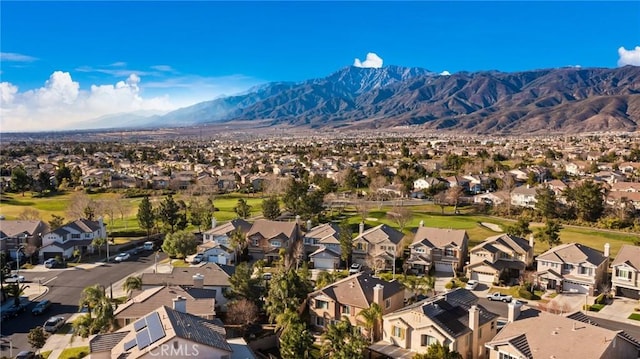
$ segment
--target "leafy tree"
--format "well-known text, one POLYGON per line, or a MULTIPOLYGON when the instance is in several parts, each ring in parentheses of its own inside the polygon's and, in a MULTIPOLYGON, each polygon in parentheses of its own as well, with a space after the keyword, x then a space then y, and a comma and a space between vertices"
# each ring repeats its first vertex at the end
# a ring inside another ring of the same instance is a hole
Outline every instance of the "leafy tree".
POLYGON ((202 227, 208 225, 211 221, 213 217, 213 213, 215 209, 211 200, 204 201, 196 200, 195 199, 189 202, 188 211, 189 220, 191 224, 198 227, 198 231, 202 233, 202 227))
POLYGON ((241 218, 245 219, 249 217, 251 213, 251 206, 247 204, 246 200, 241 198, 242 199, 238 199, 237 205, 234 209, 235 213, 237 214, 239 218, 241 218))
POLYGON ((353 236, 351 228, 347 221, 342 221, 339 226, 339 240, 341 251, 341 259, 345 262, 348 268, 350 262, 353 249, 353 236))
POLYGON ((350 323, 348 319, 344 318, 337 323, 328 325, 326 332, 322 335, 323 343, 321 347, 321 357, 326 357, 334 359, 342 359, 363 358, 363 352, 367 345, 367 342, 363 335, 350 323))
POLYGON ((51 220, 48 221, 49 227, 52 231, 61 227, 64 223, 64 218, 61 216, 60 216, 53 214, 51 220))
POLYGON ((139 276, 128 276, 122 286, 122 289, 126 292, 129 297, 131 297, 132 292, 135 290, 141 290, 142 288, 142 278, 139 276))
POLYGON ((23 166, 18 166, 12 170, 11 179, 11 185, 14 190, 22 193, 22 196, 24 196, 25 191, 29 189, 33 180, 27 173, 23 166))
POLYGON ((258 303, 262 294, 259 285, 261 279, 252 277, 253 271, 249 263, 243 262, 236 265, 235 273, 229 278, 230 286, 230 290, 225 293, 225 296, 231 299, 247 299, 255 303, 258 303))
POLYGON ((315 339, 308 329, 306 323, 302 321, 299 316, 294 315, 292 320, 282 332, 280 335, 280 354, 283 359, 290 359, 309 358, 309 352, 315 339))
POLYGON ((555 218, 557 215, 557 206, 558 204, 556 199, 555 194, 550 188, 545 186, 541 188, 537 188, 535 197, 536 201, 535 208, 544 218, 555 218))
POLYGON ((159 220, 163 223, 170 228, 170 233, 174 233, 177 225, 180 220, 180 208, 173 198, 173 197, 170 193, 165 199, 165 200, 160 203, 160 207, 158 212, 159 220))
POLYGON ((96 248, 97 248, 99 253, 99 257, 101 257, 101 252, 102 246, 106 244, 107 240, 106 238, 102 237, 97 237, 92 240, 91 245, 96 248))
POLYGON ((269 321, 273 322, 279 314, 288 309, 295 310, 296 312, 313 288, 310 279, 307 275, 292 269, 284 270, 282 267, 273 274, 265 302, 265 307, 266 311, 269 316, 269 321))
POLYGON ((183 259, 189 255, 194 254, 197 249, 197 242, 195 238, 194 234, 188 231, 182 230, 174 233, 170 233, 166 235, 162 246, 163 251, 167 253, 170 257, 174 257, 183 259))
POLYGON ((88 314, 79 318, 73 324, 75 334, 84 337, 101 332, 105 332, 117 327, 117 323, 114 313, 114 309, 110 299, 106 296, 104 287, 97 284, 83 289, 79 303, 79 308, 83 308, 86 306, 88 310, 88 314))
POLYGON ((141 228, 145 229, 147 232, 147 239, 149 238, 151 231, 154 227, 156 218, 154 213, 153 208, 148 196, 145 196, 142 200, 139 206, 137 216, 138 222, 141 228))
POLYGON ((9 298, 13 298, 14 302, 14 305, 19 305, 20 303, 20 298, 22 294, 24 294, 25 289, 29 286, 27 285, 21 284, 17 282, 15 282, 5 286, 3 289, 6 294, 9 298))
POLYGON ((414 355, 412 359, 463 359, 462 355, 456 351, 451 351, 450 348, 439 343, 434 343, 428 347, 426 353, 419 353, 414 355))
POLYGON ((370 307, 365 309, 358 313, 358 316, 362 318, 364 326, 370 336, 370 342, 373 343, 376 339, 379 328, 379 324, 382 319, 382 308, 376 303, 372 303, 370 307))
POLYGON ((281 214, 279 203, 279 198, 273 196, 263 200, 262 204, 262 208, 263 216, 267 219, 274 220, 280 216, 281 214))
POLYGON ((315 282, 315 288, 318 289, 323 288, 338 281, 339 279, 344 278, 343 272, 339 271, 331 271, 321 270, 317 275, 315 282))
POLYGON ((533 232, 531 230, 529 227, 530 223, 527 218, 520 217, 515 223, 511 225, 507 225, 505 228, 505 233, 516 236, 524 238, 533 232))
POLYGON ((585 221, 594 222, 598 220, 602 215, 605 209, 604 200, 604 192, 601 184, 589 180, 585 180, 581 185, 566 190, 566 197, 569 203, 570 203, 575 207, 578 218, 585 221))
MULTIPOLYGON (((82 177, 82 173, 80 169, 80 175, 78 179, 74 183, 72 176, 72 172, 66 165, 64 161, 59 161, 58 166, 55 172, 55 177, 58 184, 62 184, 63 180, 67 180, 68 182, 72 182, 77 185, 78 184, 79 184, 82 177)), ((79 170, 79 167, 75 167, 78 168, 79 170)))
POLYGON ((432 291, 435 287, 435 277, 431 276, 420 277, 416 276, 407 276, 402 282, 403 284, 409 292, 413 293, 411 300, 411 302, 416 302, 418 295, 422 294, 426 294, 432 291))
POLYGON ((38 351, 45 345, 47 337, 45 332, 42 326, 38 326, 31 329, 28 334, 27 338, 29 343, 31 347, 38 351))
POLYGON ((561 243, 560 236, 559 238, 559 233, 562 227, 557 221, 551 220, 547 220, 544 227, 538 229, 534 236, 536 240, 548 243, 551 248, 561 243))

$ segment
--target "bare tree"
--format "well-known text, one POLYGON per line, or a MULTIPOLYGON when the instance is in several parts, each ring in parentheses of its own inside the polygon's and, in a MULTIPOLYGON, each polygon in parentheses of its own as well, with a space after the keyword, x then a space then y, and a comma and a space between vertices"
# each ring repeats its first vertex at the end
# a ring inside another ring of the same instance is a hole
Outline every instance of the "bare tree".
POLYGON ((263 186, 263 193, 266 195, 279 195, 285 192, 289 182, 288 178, 283 178, 278 176, 274 174, 269 177, 270 178, 265 179, 263 186))
POLYGON ((87 210, 91 210, 94 214, 97 208, 97 204, 84 192, 74 192, 70 197, 69 201, 69 205, 66 212, 66 216, 74 220, 80 218, 86 218, 87 210))
POLYGON ((406 207, 394 207, 393 210, 387 213, 387 216, 395 222, 400 227, 400 231, 403 231, 406 225, 412 218, 412 211, 406 207))
POLYGON ((380 194, 378 190, 382 188, 387 185, 387 180, 384 176, 380 175, 379 175, 372 178, 369 184, 370 194, 371 197, 377 200, 381 198, 380 194))
POLYGON ((363 200, 362 200, 355 202, 355 207, 356 211, 360 214, 362 221, 364 222, 368 216, 372 208, 371 204, 363 200))
POLYGON ((228 304, 227 318, 231 324, 241 325, 245 328, 250 325, 257 322, 259 319, 259 312, 258 308, 254 302, 247 299, 243 298, 232 302, 228 304))
POLYGON ((446 197, 447 197, 449 203, 454 205, 454 213, 457 213, 457 209, 460 200, 464 194, 464 190, 462 187, 458 186, 454 186, 449 188, 446 193, 446 197))
POLYGON ((373 270, 376 275, 380 270, 384 270, 386 266, 385 264, 385 260, 383 258, 376 256, 368 254, 367 254, 365 258, 365 262, 367 266, 368 267, 373 270))
POLYGON ((125 224, 125 229, 127 229, 127 221, 125 221, 125 217, 129 216, 131 213, 132 209, 130 205, 125 201, 124 196, 120 195, 119 196, 116 205, 116 210, 117 212, 120 216, 121 221, 125 224))
POLYGON ((507 208, 507 213, 510 217, 511 213, 511 196, 512 192, 515 187, 515 180, 511 174, 507 173, 503 179, 502 180, 502 189, 508 193, 508 197, 506 201, 505 201, 507 208))
POLYGON ((39 211, 34 208, 25 208, 18 216, 18 220, 40 220, 40 215, 39 211))
POLYGON ((433 198, 434 204, 438 205, 441 209, 441 213, 444 214, 444 209, 448 204, 448 202, 447 193, 443 191, 434 195, 433 198))

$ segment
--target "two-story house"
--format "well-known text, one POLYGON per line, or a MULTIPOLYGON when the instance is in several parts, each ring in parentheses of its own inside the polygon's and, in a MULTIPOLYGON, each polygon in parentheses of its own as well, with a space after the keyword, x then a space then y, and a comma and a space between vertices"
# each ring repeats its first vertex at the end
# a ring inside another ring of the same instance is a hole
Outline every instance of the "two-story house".
POLYGON ((619 296, 627 297, 633 299, 640 299, 640 246, 623 245, 612 263, 612 290, 619 296))
POLYGON ((593 295, 600 290, 600 287, 605 285, 607 280, 607 273, 609 261, 609 243, 605 244, 604 254, 596 250, 578 243, 570 243, 557 246, 536 257, 537 267, 537 271, 536 276, 539 283, 549 289, 555 289, 559 291, 583 293, 587 293, 593 295))
POLYGON ((451 291, 421 301, 388 314, 383 315, 383 336, 382 340, 370 346, 370 350, 392 357, 412 358, 416 353, 425 353, 430 345, 437 343, 461 354, 463 358, 475 359, 486 358, 484 345, 494 337, 497 331, 497 315, 478 305, 478 297, 469 291, 462 288, 457 288, 451 291))
POLYGON ((638 358, 640 344, 622 331, 606 329, 598 326, 581 313, 575 313, 568 316, 557 315, 540 312, 535 315, 507 323, 495 337, 485 344, 491 359, 532 358, 551 358, 562 359, 585 358, 611 359, 628 358, 638 358), (572 319, 577 316, 584 320, 572 319))
POLYGON ((247 239, 249 243, 249 252, 255 260, 264 258, 268 261, 278 260, 280 249, 286 249, 295 244, 300 238, 300 229, 297 222, 284 222, 260 219, 255 221, 247 233, 247 239))
POLYGON ((344 317, 348 318, 352 325, 362 327, 363 320, 359 316, 360 312, 368 308, 374 303, 379 305, 383 314, 389 313, 403 307, 404 297, 404 288, 401 283, 395 280, 387 282, 367 272, 359 272, 313 292, 308 295, 308 306, 310 314, 310 326, 323 330, 330 324, 340 320, 344 317))
POLYGON ((252 225, 248 222, 241 218, 237 218, 218 226, 216 219, 212 218, 211 228, 204 232, 203 233, 203 243, 212 242, 228 247, 230 246, 230 238, 235 231, 239 231, 245 235, 250 230, 252 225))
POLYGON ((313 268, 318 269, 336 269, 340 266, 341 249, 339 239, 339 226, 334 223, 325 223, 310 229, 303 237, 303 241, 309 259, 313 264, 313 268))
POLYGON ((39 252, 40 258, 42 260, 59 256, 63 258, 70 258, 76 249, 84 253, 88 251, 92 253, 94 248, 91 244, 94 239, 101 238, 107 238, 106 228, 101 217, 97 221, 93 221, 86 219, 80 219, 66 224, 61 227, 43 235, 42 240, 42 247, 39 252))
POLYGON ((510 196, 511 204, 515 206, 530 208, 535 208, 536 201, 536 189, 528 185, 524 185, 515 188, 512 190, 510 196))
POLYGON ((235 272, 235 267, 212 263, 208 263, 204 266, 200 267, 173 267, 171 273, 152 273, 146 272, 141 274, 142 286, 142 290, 160 286, 179 286, 190 292, 192 297, 210 297, 214 299, 218 310, 225 311, 226 307, 227 299, 223 294, 230 289, 230 283, 229 279, 235 272))
POLYGON ((413 243, 409 247, 410 251, 410 255, 407 261, 415 272, 420 273, 428 273, 432 267, 438 272, 451 273, 455 271, 462 270, 467 255, 468 245, 468 236, 465 230, 446 229, 420 226, 415 234, 413 243))
POLYGON ((366 265, 377 270, 391 270, 395 264, 395 259, 398 255, 400 244, 404 236, 403 233, 385 224, 382 224, 362 232, 353 240, 354 246, 352 253, 352 259, 353 263, 358 263, 362 265, 366 265))
POLYGON ((534 248, 533 247, 533 237, 530 237, 529 241, 523 238, 507 234, 503 234, 487 238, 481 243, 470 250, 470 264, 466 266, 467 277, 482 283, 491 284, 499 282, 501 279, 508 282, 514 279, 518 279, 523 273, 526 267, 531 267, 533 263, 534 248))
POLYGON ((31 255, 38 248, 42 245, 42 235, 50 231, 47 224, 39 220, 0 220, 0 252, 6 253, 12 258, 16 258, 20 247, 24 251, 23 255, 31 255))

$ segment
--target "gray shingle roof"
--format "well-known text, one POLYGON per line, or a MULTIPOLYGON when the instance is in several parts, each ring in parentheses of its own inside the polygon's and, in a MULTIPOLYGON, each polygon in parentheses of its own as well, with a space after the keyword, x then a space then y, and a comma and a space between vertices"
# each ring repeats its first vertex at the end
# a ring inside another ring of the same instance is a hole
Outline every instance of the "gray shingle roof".
POLYGON ((537 260, 541 260, 565 263, 577 264, 586 262, 591 264, 597 266, 607 259, 601 252, 587 246, 577 243, 567 243, 555 247, 538 256, 537 260))
POLYGON ((113 332, 115 333, 110 333, 98 335, 92 338, 89 343, 90 345, 90 352, 93 353, 111 350, 114 346, 118 344, 129 332, 113 332))
POLYGON ((186 339, 208 346, 213 347, 227 351, 233 352, 224 335, 224 328, 221 328, 211 321, 205 320, 197 316, 173 310, 165 306, 166 312, 176 336, 186 339))

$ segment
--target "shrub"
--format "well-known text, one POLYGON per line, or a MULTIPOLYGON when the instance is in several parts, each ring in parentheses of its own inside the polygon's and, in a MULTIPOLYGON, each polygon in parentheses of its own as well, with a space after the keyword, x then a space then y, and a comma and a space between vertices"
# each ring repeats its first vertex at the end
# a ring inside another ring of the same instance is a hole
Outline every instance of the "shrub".
POLYGON ((458 284, 454 281, 453 280, 446 283, 445 288, 448 289, 453 289, 458 287, 458 284))
POLYGON ((606 304, 606 297, 604 293, 598 295, 595 300, 595 304, 603 305, 606 304))
POLYGON ((521 298, 529 300, 536 300, 540 299, 540 297, 534 293, 530 292, 526 287, 520 287, 518 292, 518 296, 521 298))
POLYGON ((604 308, 604 304, 594 304, 589 307, 589 311, 598 312, 603 308, 604 308))

